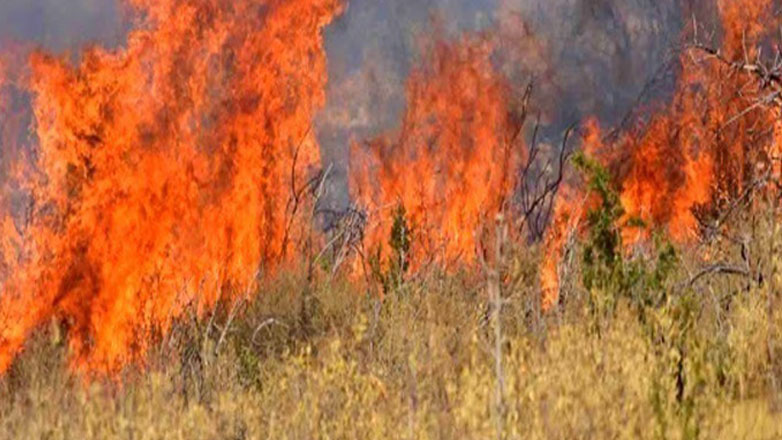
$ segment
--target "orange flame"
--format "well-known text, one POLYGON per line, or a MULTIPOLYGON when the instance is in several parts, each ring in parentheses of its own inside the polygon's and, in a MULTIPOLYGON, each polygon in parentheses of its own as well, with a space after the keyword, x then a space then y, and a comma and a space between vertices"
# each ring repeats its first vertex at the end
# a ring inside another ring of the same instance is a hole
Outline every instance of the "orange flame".
POLYGON ((718 10, 724 33, 722 46, 728 58, 743 58, 746 54, 749 59, 754 57, 756 48, 755 43, 759 41, 765 33, 775 30, 774 26, 769 26, 772 15, 773 0, 718 0, 718 10))
MULTIPOLYGON (((684 53, 681 60, 682 69, 674 97, 666 111, 653 115, 647 123, 627 131, 612 145, 604 145, 599 130, 592 129, 585 143, 610 171, 619 189, 620 201, 625 212, 621 227, 625 246, 629 247, 648 240, 650 231, 663 228, 676 243, 690 243, 699 236, 701 225, 696 215, 699 210, 715 210, 732 200, 737 199, 753 178, 756 167, 773 166, 769 162, 775 146, 768 144, 771 137, 759 133, 758 127, 777 127, 776 112, 745 110, 765 98, 755 78, 736 73, 731 66, 704 54, 684 53), (639 228, 628 225, 632 219, 640 219, 647 227, 639 228)), ((770 0, 719 1, 719 10, 723 25, 723 56, 742 62, 757 57, 757 47, 770 27, 770 0)), ((561 257, 565 222, 555 213, 541 276, 544 308, 555 304, 559 289, 558 268, 561 257)), ((557 211, 573 212, 573 197, 564 193, 557 202, 557 211)))
MULTIPOLYGON (((21 75, 0 55, 0 253, 0 373, 8 369, 35 328, 53 318, 67 325, 74 369, 111 375, 130 362, 142 362, 154 334, 165 333, 191 303, 202 313, 224 296, 234 300, 252 285, 259 271, 270 271, 291 260, 306 222, 296 218, 289 199, 320 161, 318 145, 309 126, 325 100, 326 62, 321 31, 340 10, 341 0, 125 0, 144 18, 123 49, 88 49, 77 66, 39 51, 30 56, 21 75), (10 84, 32 95, 34 141, 25 144, 26 118, 18 116, 9 89, 10 84)), ((430 261, 471 263, 486 233, 485 223, 506 210, 514 193, 526 150, 519 139, 508 80, 494 67, 494 43, 484 35, 433 44, 407 82, 407 109, 398 131, 352 147, 350 178, 352 196, 371 210, 365 243, 386 253, 396 205, 404 207, 415 233, 410 258, 414 269, 430 261)), ((711 58, 694 62, 685 53, 675 93, 666 110, 629 129, 609 144, 594 121, 587 125, 584 148, 604 164, 615 179, 625 213, 620 225, 626 246, 647 242, 649 230, 664 229, 676 241, 684 244, 698 237, 702 211, 715 210, 736 197, 749 185, 758 164, 767 164, 780 151, 778 114, 744 111, 763 94, 753 81, 711 58), (633 219, 641 219, 649 228, 629 227, 633 219), (760 135, 756 127, 773 127, 772 134, 760 135)), ((580 218, 593 201, 582 189, 570 184, 556 199, 541 272, 544 309, 557 303, 560 288, 559 269, 568 237, 580 232, 580 218)), ((753 59, 769 27, 771 0, 717 0, 723 25, 723 56, 729 59, 753 59)), ((522 20, 504 19, 500 27, 519 28, 527 60, 544 60, 547 47, 525 31, 522 20)))
POLYGON ((411 264, 415 268, 431 257, 447 264, 456 261, 469 262, 474 258, 479 230, 485 221, 493 219, 503 208, 516 186, 516 173, 524 152, 510 140, 512 125, 508 115, 507 85, 491 64, 492 45, 483 37, 465 37, 454 43, 439 42, 431 49, 425 65, 420 66, 411 74, 407 86, 407 108, 398 134, 384 136, 369 142, 369 152, 354 143, 352 150, 351 175, 351 191, 356 199, 370 209, 369 228, 365 242, 372 248, 386 244, 392 227, 394 206, 403 206, 415 233, 410 256, 411 264))
POLYGON ((55 315, 67 323, 74 368, 86 371, 112 373, 130 362, 143 360, 152 332, 165 332, 190 303, 202 311, 214 305, 221 295, 235 296, 250 286, 259 270, 268 270, 286 259, 296 238, 285 240, 293 222, 288 205, 292 187, 302 187, 309 171, 319 163, 319 149, 309 127, 315 112, 323 105, 326 67, 321 30, 339 10, 339 0, 244 0, 228 2, 217 0, 128 0, 146 17, 144 25, 129 35, 127 47, 112 52, 97 47, 86 52, 78 66, 39 52, 30 57, 30 81, 38 142, 35 152, 36 174, 19 180, 34 201, 32 219, 22 232, 14 231, 9 214, 4 215, 2 248, 6 270, 0 302, 0 373, 8 368, 32 330, 55 315))
POLYGON ((560 295, 560 263, 564 257, 566 243, 571 236, 578 232, 582 208, 577 199, 580 194, 570 186, 564 186, 560 189, 554 204, 552 214, 552 223, 547 231, 545 238, 544 248, 546 252, 540 265, 541 306, 543 310, 550 310, 558 302, 560 295))

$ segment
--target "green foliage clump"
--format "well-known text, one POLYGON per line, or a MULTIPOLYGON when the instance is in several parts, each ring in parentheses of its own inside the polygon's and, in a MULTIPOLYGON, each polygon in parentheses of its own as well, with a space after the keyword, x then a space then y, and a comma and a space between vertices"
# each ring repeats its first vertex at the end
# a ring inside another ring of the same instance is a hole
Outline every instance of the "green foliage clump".
POLYGON ((651 350, 655 353, 650 388, 650 399, 655 417, 657 435, 664 439, 667 432, 675 428, 682 438, 698 438, 701 433, 703 388, 709 380, 722 374, 718 365, 705 366, 715 360, 712 353, 719 352, 722 341, 697 335, 699 315, 702 311, 703 303, 688 285, 673 285, 672 280, 681 259, 671 243, 661 239, 661 234, 656 234, 651 247, 651 258, 646 254, 630 255, 625 248, 622 239, 625 228, 647 228, 641 219, 632 218, 628 220, 610 176, 600 164, 580 153, 574 160, 575 165, 584 175, 597 202, 587 213, 587 236, 584 241, 581 265, 583 286, 586 290, 593 331, 599 338, 612 323, 621 302, 625 301, 633 311, 651 350))
POLYGON ((595 195, 598 203, 588 211, 586 218, 588 235, 584 241, 582 259, 582 282, 589 294, 589 306, 595 318, 602 319, 610 316, 615 312, 618 300, 625 298, 630 300, 642 317, 648 307, 661 304, 665 297, 665 285, 674 268, 678 257, 675 248, 668 242, 663 242, 658 239, 655 244, 656 256, 651 259, 641 257, 627 258, 622 238, 624 228, 646 228, 644 222, 637 218, 625 219, 625 212, 621 204, 618 192, 614 187, 609 174, 601 165, 580 152, 574 158, 574 163, 587 180, 589 190, 595 195))
POLYGON ((392 253, 384 260, 382 256, 382 248, 377 248, 369 261, 373 276, 382 285, 384 293, 388 294, 393 291, 401 292, 404 279, 410 268, 411 258, 411 249, 414 237, 414 230, 408 219, 405 207, 400 203, 394 210, 393 221, 388 244, 392 253))

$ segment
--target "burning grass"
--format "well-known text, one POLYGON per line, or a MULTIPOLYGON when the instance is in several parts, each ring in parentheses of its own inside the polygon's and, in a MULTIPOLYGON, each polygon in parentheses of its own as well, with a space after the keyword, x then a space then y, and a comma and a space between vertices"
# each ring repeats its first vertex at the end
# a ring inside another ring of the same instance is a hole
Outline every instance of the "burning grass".
POLYGON ((781 436, 782 318, 778 310, 782 240, 779 202, 782 51, 772 63, 761 52, 773 42, 771 2, 717 2, 723 34, 715 47, 695 40, 681 51, 675 89, 660 111, 606 134, 594 120, 566 133, 561 145, 540 141, 530 86, 516 90, 497 64, 495 39, 490 32, 430 43, 407 81, 407 104, 400 128, 351 148, 351 196, 361 205, 337 218, 326 232, 316 228, 330 168, 320 171, 320 150, 310 124, 325 100, 326 62, 321 32, 343 5, 331 0, 239 2, 131 0, 144 24, 130 34, 126 48, 87 50, 78 64, 39 52, 31 53, 20 72, 0 56, 0 138, 3 150, 0 232, 0 437, 393 438, 773 438, 781 436), (15 107, 28 96, 33 120, 26 137, 15 107), (571 157, 573 131, 581 150, 571 157))
POLYGON ((492 438, 502 429, 502 438, 774 438, 782 434, 778 416, 779 334, 782 324, 779 313, 767 314, 772 285, 746 290, 742 279, 728 276, 702 279, 692 292, 676 290, 692 261, 682 255, 676 270, 659 288, 675 292, 662 304, 644 307, 645 317, 641 320, 637 302, 621 297, 612 313, 599 316, 590 313, 590 293, 581 287, 569 291, 567 305, 556 314, 539 315, 535 285, 537 256, 518 249, 508 253, 503 278, 518 280, 502 286, 503 370, 501 407, 495 404, 496 373, 492 330, 484 278, 433 271, 390 291, 382 303, 347 279, 328 280, 325 272, 308 282, 302 270, 281 274, 235 311, 227 303, 212 314, 181 319, 168 337, 151 347, 151 360, 144 369, 130 367, 122 372, 122 384, 92 380, 87 386, 67 370, 68 347, 56 324, 38 331, 19 360, 0 382, 0 436, 10 438, 270 438, 492 438))
MULTIPOLYGON (((21 146, 32 158, 12 157, 20 170, 9 178, 28 198, 29 221, 18 223, 12 206, 2 209, 3 261, 0 312, 0 371, 6 369, 30 332, 53 317, 67 323, 74 368, 108 375, 130 362, 142 362, 152 333, 165 332, 190 302, 202 313, 212 307, 220 294, 239 296, 250 287, 259 271, 270 272, 289 259, 301 237, 301 216, 294 215, 299 206, 289 195, 303 192, 319 162, 319 150, 310 125, 316 111, 323 105, 326 76, 321 30, 341 6, 335 1, 271 2, 267 5, 245 2, 196 1, 184 2, 131 1, 149 25, 130 33, 127 47, 111 51, 97 48, 85 52, 79 65, 38 52, 30 55, 27 76, 18 83, 32 95, 35 143, 21 146)), ((3 147, 14 152, 15 143, 3 147)))

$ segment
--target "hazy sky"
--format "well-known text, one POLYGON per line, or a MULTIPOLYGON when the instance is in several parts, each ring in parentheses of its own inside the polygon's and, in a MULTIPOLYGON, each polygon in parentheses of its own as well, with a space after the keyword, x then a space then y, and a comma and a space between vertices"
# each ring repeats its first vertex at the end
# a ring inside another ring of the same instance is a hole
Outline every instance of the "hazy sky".
POLYGON ((117 0, 0 0, 0 37, 11 38, 19 40, 32 40, 53 50, 59 50, 77 47, 87 42, 98 42, 114 44, 121 40, 124 33, 120 18, 120 14, 117 0))

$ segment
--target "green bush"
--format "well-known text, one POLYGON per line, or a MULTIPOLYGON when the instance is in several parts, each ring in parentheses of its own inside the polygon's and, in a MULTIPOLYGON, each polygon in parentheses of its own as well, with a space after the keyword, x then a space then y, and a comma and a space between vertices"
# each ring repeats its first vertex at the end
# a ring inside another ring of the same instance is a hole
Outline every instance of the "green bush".
POLYGON ((404 206, 400 204, 394 209, 393 222, 388 244, 392 253, 384 260, 381 246, 376 248, 369 261, 373 276, 382 286, 384 293, 388 294, 394 291, 398 293, 403 291, 402 286, 406 275, 410 269, 411 257, 411 249, 414 238, 414 230, 410 223, 404 206))

